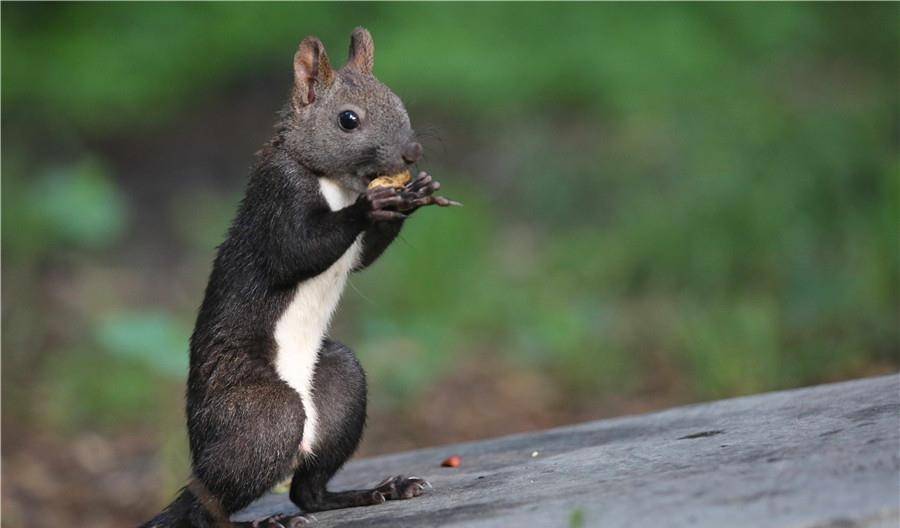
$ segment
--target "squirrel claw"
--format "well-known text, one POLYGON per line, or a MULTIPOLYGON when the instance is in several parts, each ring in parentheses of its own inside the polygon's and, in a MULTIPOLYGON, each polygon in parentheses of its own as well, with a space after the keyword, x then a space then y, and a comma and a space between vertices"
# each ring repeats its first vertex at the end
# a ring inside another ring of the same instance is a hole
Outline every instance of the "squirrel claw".
POLYGON ((431 485, 423 479, 416 477, 395 476, 384 481, 376 486, 376 490, 384 495, 385 499, 394 500, 410 499, 423 494, 426 489, 430 489, 431 485))
POLYGON ((298 528, 317 520, 311 515, 294 515, 278 514, 254 521, 249 525, 253 528, 298 528))

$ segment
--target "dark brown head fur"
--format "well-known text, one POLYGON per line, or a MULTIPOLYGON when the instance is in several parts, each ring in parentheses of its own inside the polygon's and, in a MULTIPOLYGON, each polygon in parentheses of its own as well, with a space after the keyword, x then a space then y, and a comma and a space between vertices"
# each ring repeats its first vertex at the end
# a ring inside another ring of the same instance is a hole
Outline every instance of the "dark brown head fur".
POLYGON ((374 43, 368 31, 357 27, 352 34, 348 62, 339 70, 333 70, 324 46, 318 38, 308 37, 302 41, 294 58, 294 85, 288 111, 281 126, 278 141, 301 164, 316 175, 334 179, 347 188, 362 192, 373 177, 397 172, 419 157, 422 148, 412 139, 414 135, 405 107, 399 98, 373 75, 374 59, 374 43), (361 121, 357 129, 347 130, 340 126, 338 115, 347 110, 355 112, 361 121))

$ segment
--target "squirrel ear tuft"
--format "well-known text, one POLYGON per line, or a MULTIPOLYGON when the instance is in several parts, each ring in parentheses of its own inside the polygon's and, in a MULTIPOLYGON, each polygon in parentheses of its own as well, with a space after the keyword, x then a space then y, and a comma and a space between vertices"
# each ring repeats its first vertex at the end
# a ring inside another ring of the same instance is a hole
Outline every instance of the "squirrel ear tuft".
POLYGON ((293 61, 294 69, 294 78, 293 103, 297 109, 313 103, 316 98, 316 86, 325 87, 330 86, 333 81, 333 74, 324 45, 318 38, 310 36, 305 38, 300 44, 293 61))
POLYGON ((364 27, 356 27, 351 35, 351 38, 348 61, 346 66, 365 74, 371 74, 374 66, 374 43, 370 33, 364 27))

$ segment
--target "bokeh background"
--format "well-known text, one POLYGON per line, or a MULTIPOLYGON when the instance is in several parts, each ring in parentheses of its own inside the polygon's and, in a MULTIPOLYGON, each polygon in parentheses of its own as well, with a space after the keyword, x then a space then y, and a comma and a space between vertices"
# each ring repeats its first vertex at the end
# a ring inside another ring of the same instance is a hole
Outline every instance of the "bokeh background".
POLYGON ((2 4, 2 526, 124 526, 142 521, 167 502, 189 474, 182 398, 189 335, 214 253, 240 198, 254 151, 266 140, 292 80, 291 57, 301 37, 320 35, 334 63, 343 64, 352 27, 365 24, 376 38, 376 74, 404 99, 427 151, 423 164, 465 208, 419 211, 389 252, 371 270, 353 277, 332 332, 360 355, 371 379, 370 423, 360 454, 367 455, 522 431, 699 401, 895 371, 900 367, 898 88, 898 5, 322 4, 2 4))

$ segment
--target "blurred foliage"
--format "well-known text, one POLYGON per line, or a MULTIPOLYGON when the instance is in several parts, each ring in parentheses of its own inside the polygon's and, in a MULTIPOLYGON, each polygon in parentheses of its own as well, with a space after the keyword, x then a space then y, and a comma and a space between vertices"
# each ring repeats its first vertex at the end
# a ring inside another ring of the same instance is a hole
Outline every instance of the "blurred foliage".
POLYGON ((188 346, 189 330, 165 313, 134 312, 111 315, 99 324, 97 330, 97 341, 108 353, 141 361, 156 370, 174 376, 181 376, 188 371, 188 346))
POLYGON ((13 236, 5 243, 13 258, 28 256, 51 250, 59 245, 92 249, 108 246, 115 241, 123 229, 125 220, 125 211, 118 189, 103 166, 92 160, 83 160, 70 165, 49 167, 33 180, 26 182, 18 180, 16 168, 12 169, 3 180, 5 192, 15 198, 6 202, 3 211, 3 221, 17 227, 16 232, 26 236, 13 236))
POLYGON ((766 125, 779 126, 777 97, 800 97, 798 111, 831 96, 839 103, 879 104, 868 97, 857 97, 841 83, 809 83, 810 93, 777 93, 771 85, 782 75, 804 75, 839 66, 853 73, 894 76, 897 35, 889 20, 897 12, 894 6, 839 6, 812 8, 805 6, 655 6, 579 5, 561 6, 484 4, 476 7, 463 4, 426 5, 361 4, 350 6, 221 3, 205 5, 51 5, 17 6, 4 8, 4 98, 11 106, 23 101, 40 103, 41 117, 66 120, 92 130, 105 126, 120 128, 174 117, 172 111, 190 102, 188 96, 201 94, 241 75, 288 64, 300 35, 314 32, 331 45, 333 59, 343 60, 347 28, 363 22, 378 38, 378 74, 412 104, 437 101, 472 118, 492 119, 512 111, 530 113, 536 108, 568 108, 636 119, 643 115, 700 129, 693 132, 713 138, 732 123, 749 134, 747 140, 764 140, 766 125))
POLYGON ((190 182, 170 190, 153 220, 174 225, 174 241, 135 239, 139 195, 126 172, 106 159, 108 142, 175 133, 201 104, 229 113, 234 87, 261 76, 288 90, 290 57, 302 35, 317 33, 341 65, 350 28, 360 23, 371 29, 377 44, 376 74, 406 101, 415 124, 426 120, 441 142, 427 149, 427 167, 465 208, 417 213, 398 242, 372 270, 353 278, 338 325, 339 335, 357 350, 372 375, 375 405, 398 412, 460 362, 489 356, 539 372, 562 388, 566 403, 591 405, 619 394, 639 398, 654 394, 675 401, 722 397, 893 370, 900 366, 898 213, 900 204, 897 5, 397 4, 2 4, 3 189, 4 402, 27 384, 14 372, 24 370, 50 392, 37 418, 68 426, 153 422, 154 397, 172 394, 185 370, 186 340, 215 244, 220 242, 241 190, 239 179, 222 188, 190 182), (147 252, 164 260, 157 271, 142 268, 147 252))

